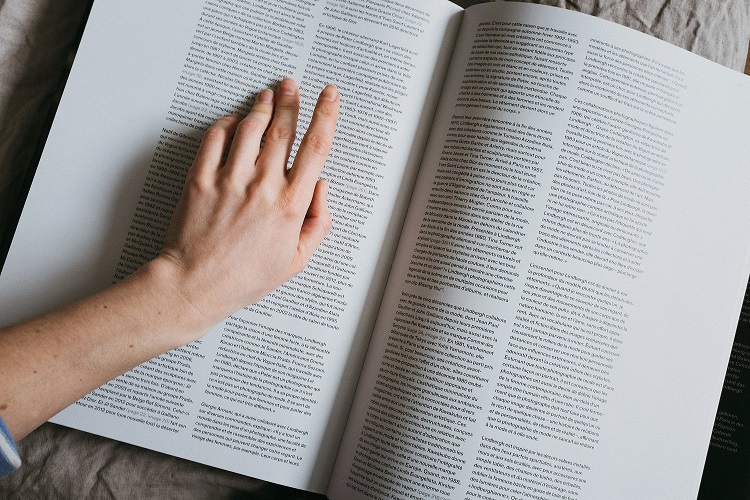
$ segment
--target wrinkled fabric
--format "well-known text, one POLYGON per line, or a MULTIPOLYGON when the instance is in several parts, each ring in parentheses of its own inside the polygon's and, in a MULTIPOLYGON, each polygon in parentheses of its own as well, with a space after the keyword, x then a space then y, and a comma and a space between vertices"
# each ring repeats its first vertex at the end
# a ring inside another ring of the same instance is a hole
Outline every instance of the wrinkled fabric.
MULTIPOLYGON (((0 480, 0 498, 39 499, 75 498, 80 499, 242 499, 265 498, 306 499, 322 497, 279 487, 256 480, 52 424, 46 424, 17 444, 25 464, 20 470, 0 480)), ((0 0, 0 236, 8 234, 10 217, 37 147, 60 95, 63 81, 72 60, 79 31, 88 9, 88 0, 0 0)), ((655 36, 739 71, 745 66, 750 28, 750 2, 746 0, 538 0, 534 2, 559 6, 605 18, 655 36)), ((480 2, 476 0, 455 0, 464 7, 480 2)), ((112 117, 99 117, 105 122, 112 117)))
POLYGON ((750 2, 746 0, 574 0, 528 0, 532 3, 558 6, 603 18, 651 35, 666 41, 718 63, 741 72, 744 70, 750 37, 750 2))

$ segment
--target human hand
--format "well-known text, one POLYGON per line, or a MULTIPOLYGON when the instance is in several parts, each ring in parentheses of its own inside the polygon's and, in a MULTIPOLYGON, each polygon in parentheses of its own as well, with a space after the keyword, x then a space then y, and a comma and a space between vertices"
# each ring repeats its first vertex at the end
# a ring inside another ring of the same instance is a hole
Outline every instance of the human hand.
POLYGON ((37 426, 96 387, 152 357, 198 338, 216 323, 236 310, 256 301, 302 270, 331 226, 325 183, 318 180, 331 145, 339 109, 339 95, 334 86, 324 88, 291 169, 286 168, 295 135, 299 100, 297 87, 289 78, 280 83, 277 97, 269 90, 261 92, 246 119, 235 116, 219 119, 206 133, 191 170, 162 253, 122 281, 74 304, 23 323, 0 329, 0 413, 15 439, 20 439, 37 426), (260 145, 264 132, 266 139, 261 152, 260 145))
POLYGON ((206 133, 190 172, 163 250, 156 261, 165 266, 168 279, 208 327, 237 310, 262 298, 302 270, 331 227, 331 218, 327 205, 327 185, 319 178, 332 143, 339 107, 339 95, 335 87, 327 86, 321 93, 309 127, 303 138, 292 167, 287 171, 287 163, 295 137, 299 104, 299 91, 293 80, 285 79, 280 83, 276 95, 270 90, 264 90, 258 96, 247 117, 232 116, 219 119, 206 133), (261 151, 260 144, 265 132, 265 142, 261 151), (229 145, 229 152, 224 160, 224 153, 229 145))

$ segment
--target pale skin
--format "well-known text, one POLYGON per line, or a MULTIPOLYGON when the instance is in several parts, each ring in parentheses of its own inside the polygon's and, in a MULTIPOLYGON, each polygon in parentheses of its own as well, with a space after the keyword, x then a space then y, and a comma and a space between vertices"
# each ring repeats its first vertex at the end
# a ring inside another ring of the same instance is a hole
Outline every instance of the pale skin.
POLYGON ((335 86, 327 86, 321 93, 312 118, 290 170, 286 169, 297 126, 299 91, 293 80, 285 78, 275 91, 261 91, 246 118, 235 116, 223 117, 207 130, 192 167, 162 252, 127 279, 90 297, 62 309, 0 331, 0 413, 14 438, 18 441, 62 409, 104 383, 155 356, 198 339, 213 325, 244 306, 255 303, 303 269, 333 223, 327 205, 327 186, 319 178, 331 146, 339 110, 339 96, 335 86), (223 153, 230 144, 229 153, 223 162, 223 153), (260 144, 264 132, 266 139, 261 151, 260 144))

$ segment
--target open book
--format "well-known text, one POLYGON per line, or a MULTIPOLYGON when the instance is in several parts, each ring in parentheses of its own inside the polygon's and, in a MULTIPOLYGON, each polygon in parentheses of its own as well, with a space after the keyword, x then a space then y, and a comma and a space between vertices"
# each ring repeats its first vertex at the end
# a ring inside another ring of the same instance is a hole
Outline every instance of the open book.
POLYGON ((303 90, 302 126, 309 118, 314 96, 325 83, 337 83, 342 95, 342 114, 333 151, 325 169, 335 227, 304 272, 258 304, 235 313, 197 342, 150 361, 100 388, 54 418, 55 422, 228 470, 340 498, 687 498, 696 495, 750 266, 749 78, 660 41, 599 19, 555 8, 494 2, 462 10, 447 1, 335 0, 185 0, 124 2, 97 0, 0 278, 0 324, 19 320, 95 291, 124 276, 156 254, 204 128, 216 117, 246 107, 255 92, 290 74, 303 90))

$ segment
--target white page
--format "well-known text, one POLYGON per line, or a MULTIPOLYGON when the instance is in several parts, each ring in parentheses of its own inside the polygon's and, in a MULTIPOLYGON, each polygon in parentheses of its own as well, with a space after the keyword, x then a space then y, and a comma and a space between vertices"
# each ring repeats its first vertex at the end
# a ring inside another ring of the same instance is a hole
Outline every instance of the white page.
POLYGON ((748 272, 750 216, 747 212, 750 86, 748 78, 662 42, 597 19, 557 9, 517 4, 487 4, 468 9, 398 250, 329 494, 334 499, 417 495, 443 498, 560 497, 583 499, 692 498, 697 491, 748 272), (679 100, 635 107, 592 94, 618 92, 648 103, 644 74, 665 71, 659 62, 685 73, 682 78, 668 78, 679 100), (636 127, 649 121, 665 135, 663 183, 652 202, 626 201, 625 181, 655 185, 655 131, 648 126, 636 137, 636 127), (612 165, 610 195, 605 197, 598 168, 608 160, 575 140, 600 141, 599 150, 631 151, 628 175, 623 165, 612 165), (626 215, 643 226, 630 245, 642 251, 625 264, 623 226, 626 215), (516 30, 504 45, 475 37, 481 22, 487 30, 516 30), (488 74, 504 82, 493 90, 472 69, 494 60, 513 64, 488 67, 488 74), (589 124, 589 132, 580 132, 581 123, 572 121, 574 107, 589 110, 579 118, 589 124), (609 61, 617 81, 602 78, 602 61, 609 61), (588 224, 576 207, 597 201, 602 209, 587 208, 588 224), (629 64, 635 64, 628 79, 615 75, 629 64), (572 198, 571 183, 589 198, 572 198), (540 79, 552 66, 557 79, 540 79), (597 123, 595 113, 609 117, 597 123))
MULTIPOLYGON (((331 181, 330 199, 338 225, 307 272, 262 305, 236 314, 195 344, 159 358, 105 386, 56 417, 54 421, 171 454, 299 488, 324 490, 357 375, 397 234, 440 87, 459 8, 447 2, 394 3, 381 15, 365 20, 356 13, 365 4, 356 1, 266 2, 261 8, 247 1, 226 2, 214 10, 210 1, 121 2, 98 0, 95 5, 0 280, 1 323, 5 324, 49 309, 103 288, 130 263, 122 247, 129 245, 131 224, 145 224, 134 216, 143 184, 161 180, 156 169, 161 156, 194 145, 201 131, 179 123, 186 114, 206 113, 205 122, 238 106, 265 86, 289 74, 302 84, 304 126, 316 93, 326 82, 340 85, 343 119, 325 175, 331 181), (394 106, 395 129, 377 122, 387 113, 373 114, 369 125, 374 134, 388 135, 378 168, 363 185, 371 196, 370 216, 359 218, 357 249, 349 252, 337 317, 327 316, 327 326, 313 323, 311 308, 303 320, 283 312, 285 301, 300 295, 312 304, 316 296, 304 291, 327 258, 340 258, 333 244, 342 242, 343 209, 355 183, 348 173, 332 170, 352 159, 345 139, 363 122, 362 94, 371 88, 366 79, 403 82, 394 94, 368 96, 394 106), (236 37, 228 47, 235 51, 245 42, 262 56, 245 61, 234 52, 226 58, 225 77, 240 66, 250 70, 237 95, 226 99, 228 84, 212 87, 210 71, 198 71, 196 44, 210 44, 218 53, 223 42, 218 23, 231 24, 234 8, 252 22, 255 11, 274 20, 236 37), (259 385, 258 393, 269 394, 271 376, 286 376, 282 393, 309 393, 305 400, 287 395, 282 409, 248 389, 232 389, 224 367, 233 365, 259 385), (364 64, 390 54, 393 68, 405 67, 398 78, 385 79, 389 69, 364 64), (292 384, 293 364, 307 370, 308 388, 292 384), (201 86, 205 107, 184 101, 192 85, 201 86), (350 49, 329 56, 321 32, 350 49), (288 40, 274 34, 273 29, 307 23, 288 40), (345 56, 359 57, 361 67, 342 73, 345 56), (286 365, 269 362, 273 349, 285 350, 286 365), (317 53, 318 61, 330 56, 330 66, 313 68, 311 53, 317 53), (208 42, 200 39, 209 24, 218 30, 208 42), (238 421, 241 435, 230 435, 238 421), (356 41, 355 31, 367 38, 356 41), (223 348, 221 362, 214 357, 223 348)), ((147 247, 143 229, 137 254, 147 247)), ((175 192, 168 184, 163 193, 175 192)))

